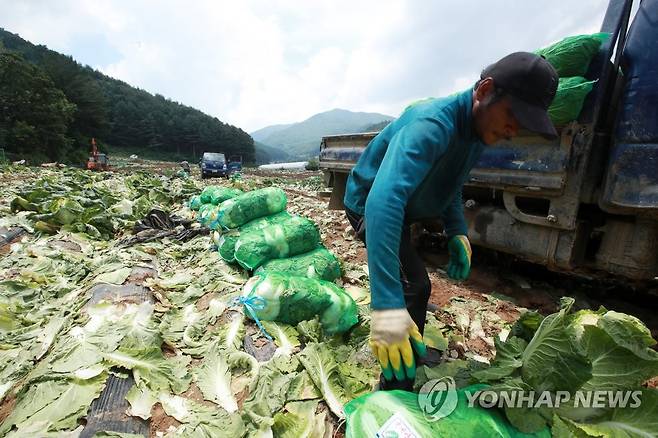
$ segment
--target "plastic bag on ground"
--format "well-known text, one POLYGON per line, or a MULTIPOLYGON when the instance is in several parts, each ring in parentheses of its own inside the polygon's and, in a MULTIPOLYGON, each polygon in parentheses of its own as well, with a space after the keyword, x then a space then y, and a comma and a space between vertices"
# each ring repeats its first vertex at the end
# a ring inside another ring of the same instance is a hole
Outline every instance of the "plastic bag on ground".
POLYGON ((591 61, 598 51, 602 43, 611 36, 607 33, 596 33, 594 34, 589 34, 566 37, 560 41, 549 46, 538 50, 534 53, 545 57, 551 63, 558 73, 559 77, 580 76, 584 76, 588 68, 591 61))
MULTIPOLYGON (((322 326, 325 332, 330 335, 345 332, 358 322, 357 306, 353 299, 341 288, 330 282, 303 277, 290 276, 283 273, 273 272, 263 272, 249 279, 243 288, 243 299, 254 303, 249 310, 253 311, 260 320, 280 322, 290 324, 296 324, 302 321, 312 319, 319 315, 322 326)), ((246 311, 248 315, 253 318, 250 311, 246 311)))
POLYGON ((133 233, 138 233, 142 231, 150 229, 167 230, 172 230, 180 225, 188 226, 191 222, 184 219, 170 214, 158 208, 153 208, 141 219, 136 222, 133 228, 133 233))
MULTIPOLYGON (((447 403, 456 403, 454 410, 448 416, 432 421, 427 420, 419 404, 419 394, 400 390, 386 391, 379 391, 356 398, 345 405, 346 423, 346 438, 402 436, 423 438, 428 437, 460 438, 467 437, 485 437, 518 438, 527 437, 550 438, 551 434, 548 428, 533 434, 521 433, 509 423, 501 411, 494 409, 487 409, 477 406, 469 407, 465 391, 474 392, 485 387, 484 385, 476 385, 456 390, 452 399, 449 393, 434 399, 447 403)), ((438 409, 445 409, 441 404, 438 409)))
POLYGON ((246 269, 253 270, 270 260, 274 259, 290 257, 308 252, 320 246, 320 234, 315 223, 307 218, 294 216, 287 220, 267 226, 261 229, 241 234, 235 245, 235 260, 246 269))
POLYGON ((253 220, 258 218, 275 214, 285 210, 287 202, 286 194, 282 189, 274 187, 268 187, 248 192, 224 202, 220 205, 219 218, 219 225, 224 229, 235 229, 253 220))
POLYGON ((341 272, 340 263, 337 257, 323 246, 319 247, 306 253, 287 258, 270 260, 257 269, 256 272, 273 271, 283 272, 295 276, 304 276, 329 281, 333 281, 341 276, 341 272))
POLYGON ((214 235, 217 248, 222 259, 230 263, 235 262, 235 245, 241 234, 246 233, 264 228, 269 225, 282 222, 290 218, 290 214, 284 211, 272 215, 260 218, 251 221, 239 228, 239 230, 233 230, 223 233, 216 232, 214 235))
POLYGON ((560 78, 556 95, 548 111, 549 116, 555 125, 560 126, 577 119, 582 109, 585 99, 596 81, 587 81, 584 77, 578 76, 573 77, 560 78))

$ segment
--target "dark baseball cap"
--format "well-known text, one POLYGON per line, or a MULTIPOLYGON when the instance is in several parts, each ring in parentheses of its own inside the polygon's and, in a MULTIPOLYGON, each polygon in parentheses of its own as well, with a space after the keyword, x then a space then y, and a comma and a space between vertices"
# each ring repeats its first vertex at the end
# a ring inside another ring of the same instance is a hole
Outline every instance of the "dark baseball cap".
POLYGON ((558 135, 547 111, 555 96, 558 84, 558 75, 555 69, 547 60, 540 56, 529 52, 516 52, 502 58, 497 62, 485 68, 480 75, 482 79, 489 77, 493 78, 494 86, 505 91, 511 106, 512 112, 522 127, 550 139, 555 139, 558 135))

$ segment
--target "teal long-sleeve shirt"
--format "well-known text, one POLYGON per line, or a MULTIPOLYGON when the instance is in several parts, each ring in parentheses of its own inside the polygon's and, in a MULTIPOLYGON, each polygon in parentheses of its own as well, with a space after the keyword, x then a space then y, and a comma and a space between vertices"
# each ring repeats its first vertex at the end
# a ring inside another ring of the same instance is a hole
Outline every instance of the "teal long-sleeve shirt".
POLYGON ((442 218, 449 237, 468 233, 463 213, 461 190, 470 171, 477 161, 484 146, 475 132, 472 115, 472 89, 448 97, 424 101, 407 108, 400 117, 391 123, 370 142, 348 177, 344 202, 347 208, 365 217, 368 261, 371 290, 371 306, 373 310, 404 308, 405 304, 400 276, 399 247, 403 224, 431 218, 442 218))

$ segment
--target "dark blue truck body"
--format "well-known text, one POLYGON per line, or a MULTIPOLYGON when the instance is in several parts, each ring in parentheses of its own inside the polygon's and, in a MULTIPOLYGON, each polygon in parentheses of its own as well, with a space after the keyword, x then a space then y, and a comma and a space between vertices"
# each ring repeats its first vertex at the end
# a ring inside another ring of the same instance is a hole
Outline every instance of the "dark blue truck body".
MULTIPOLYGON (((612 33, 612 39, 603 44, 585 76, 598 81, 586 100, 579 119, 559 128, 561 137, 552 142, 526 132, 510 142, 503 142, 486 148, 464 188, 465 214, 469 223, 469 238, 476 244, 512 254, 518 257, 546 265, 552 269, 579 273, 604 272, 639 280, 653 279, 658 273, 658 0, 642 0, 629 26, 633 0, 611 0, 600 31, 612 33), (624 50, 615 51, 615 42, 624 50)), ((324 170, 327 183, 334 187, 330 207, 341 208, 347 174, 376 132, 324 137, 320 152, 320 168, 324 170)))
POLYGON ((224 154, 213 152, 204 152, 199 163, 202 179, 215 176, 228 177, 227 161, 224 154))
POLYGON ((242 170, 242 156, 238 155, 234 155, 229 157, 228 167, 228 171, 229 175, 236 172, 241 172, 242 170))

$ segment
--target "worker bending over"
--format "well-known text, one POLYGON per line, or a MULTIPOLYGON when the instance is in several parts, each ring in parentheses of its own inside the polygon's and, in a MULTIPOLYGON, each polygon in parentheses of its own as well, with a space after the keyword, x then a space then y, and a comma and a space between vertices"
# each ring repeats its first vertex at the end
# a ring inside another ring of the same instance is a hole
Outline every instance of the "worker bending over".
POLYGON ((371 141, 349 175, 344 202, 347 217, 360 238, 366 243, 370 279, 372 312, 370 344, 381 366, 380 389, 402 389, 412 391, 417 360, 426 354, 422 338, 431 286, 423 261, 410 242, 410 224, 423 219, 441 218, 448 238, 449 262, 447 273, 451 279, 465 280, 470 273, 471 252, 462 205, 462 187, 485 146, 515 137, 521 128, 555 139, 557 133, 546 112, 555 95, 558 83, 558 74, 548 61, 532 53, 516 52, 485 68, 474 87, 448 97, 421 102, 406 109, 400 117, 392 122, 371 141))

